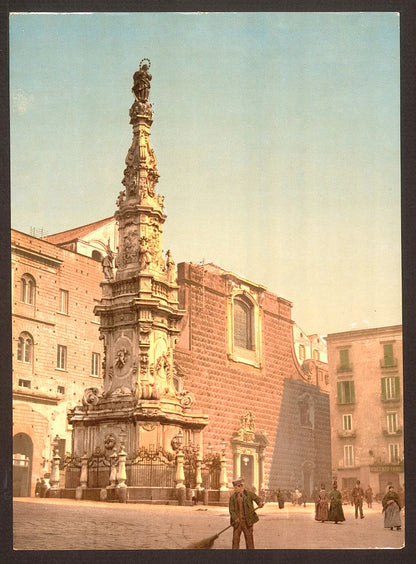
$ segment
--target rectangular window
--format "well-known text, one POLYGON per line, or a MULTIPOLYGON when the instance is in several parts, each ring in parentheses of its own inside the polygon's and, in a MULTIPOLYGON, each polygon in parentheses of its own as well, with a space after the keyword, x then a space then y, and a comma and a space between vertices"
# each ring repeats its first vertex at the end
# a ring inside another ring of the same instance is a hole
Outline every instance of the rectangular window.
POLYGON ((384 345, 384 366, 394 366, 393 348, 393 344, 388 344, 384 345))
POLYGON ((388 413, 387 416, 387 429, 388 433, 396 433, 398 428, 397 421, 397 413, 388 413))
POLYGON ((387 377, 381 379, 381 388, 382 399, 385 400, 400 399, 400 386, 399 377, 387 377))
POLYGON ((301 361, 305 360, 305 349, 304 345, 300 344, 299 347, 299 358, 301 361))
POLYGON ((31 382, 30 380, 20 379, 19 378, 18 385, 21 387, 27 388, 31 388, 31 382))
POLYGON ((59 369, 66 370, 67 360, 67 348, 66 346, 58 345, 57 348, 57 368, 59 369))
POLYGON ((351 431, 352 429, 352 415, 350 414, 345 414, 347 415, 343 415, 343 430, 346 431, 351 431))
POLYGON ((60 289, 59 292, 59 312, 62 313, 68 314, 68 308, 69 292, 66 290, 60 289))
POLYGON ((399 452, 399 444, 389 444, 389 461, 392 463, 398 462, 400 461, 399 452))
POLYGON ((92 354, 91 371, 91 375, 94 376, 99 377, 100 375, 100 354, 98 353, 93 352, 92 354))
POLYGON ((347 404, 355 402, 354 383, 353 381, 344 381, 337 383, 337 392, 338 404, 347 404))
POLYGON ((347 370, 350 368, 349 359, 349 349, 339 350, 340 360, 340 369, 343 370, 347 370))
POLYGON ((354 456, 353 445, 345 445, 344 448, 344 466, 347 467, 353 467, 354 465, 354 456))
POLYGON ((58 386, 57 389, 57 393, 62 394, 66 393, 65 392, 65 387, 63 386, 58 386))

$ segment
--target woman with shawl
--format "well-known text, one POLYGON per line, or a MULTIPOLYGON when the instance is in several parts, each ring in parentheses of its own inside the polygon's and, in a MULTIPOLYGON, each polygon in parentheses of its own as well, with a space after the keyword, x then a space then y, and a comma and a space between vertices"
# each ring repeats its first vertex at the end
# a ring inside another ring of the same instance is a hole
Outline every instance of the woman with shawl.
POLYGON ((383 508, 382 512, 384 513, 384 527, 392 530, 395 526, 397 531, 401 529, 401 519, 400 515, 401 507, 399 497, 397 493, 394 490, 393 486, 389 486, 388 490, 382 500, 382 504, 383 508))
POLYGON ((334 482, 333 489, 330 493, 330 506, 328 516, 328 521, 333 521, 336 523, 340 522, 345 521, 342 505, 342 497, 341 493, 337 490, 337 482, 334 482))
POLYGON ((330 499, 325 489, 324 484, 321 484, 321 488, 318 494, 315 504, 315 520, 323 522, 328 520, 328 508, 330 499))

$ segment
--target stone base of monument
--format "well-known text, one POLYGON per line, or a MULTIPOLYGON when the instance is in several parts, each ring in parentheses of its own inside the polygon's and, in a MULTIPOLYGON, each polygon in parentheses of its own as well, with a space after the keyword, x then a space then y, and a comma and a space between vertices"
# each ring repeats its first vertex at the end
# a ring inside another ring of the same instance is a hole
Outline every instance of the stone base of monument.
MULTIPOLYGON (((58 490, 59 495, 52 496, 70 499, 97 501, 104 501, 108 503, 137 503, 161 505, 179 505, 178 493, 178 489, 174 487, 144 487, 128 486, 125 488, 120 488, 109 486, 106 488, 62 488, 58 490), (106 494, 106 499, 104 499, 104 491, 106 494), (122 495, 122 502, 120 498, 120 492, 122 495)), ((197 505, 224 506, 228 506, 229 493, 216 490, 203 490, 198 496, 197 501, 197 505)), ((187 499, 185 488, 180 488, 182 497, 181 500, 183 506, 191 506, 193 503, 191 499, 187 499)))

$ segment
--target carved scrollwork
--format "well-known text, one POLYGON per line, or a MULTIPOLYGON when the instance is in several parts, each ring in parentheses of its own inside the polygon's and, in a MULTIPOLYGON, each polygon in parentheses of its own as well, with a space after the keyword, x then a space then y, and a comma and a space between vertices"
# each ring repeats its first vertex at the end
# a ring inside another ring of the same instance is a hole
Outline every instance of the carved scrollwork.
POLYGON ((187 408, 191 407, 194 403, 195 399, 193 394, 190 392, 185 390, 185 391, 177 393, 177 397, 179 397, 180 404, 183 408, 187 408))
POLYGON ((82 404, 85 406, 93 405, 97 405, 99 402, 100 396, 100 392, 98 388, 95 387, 85 388, 82 400, 82 404))

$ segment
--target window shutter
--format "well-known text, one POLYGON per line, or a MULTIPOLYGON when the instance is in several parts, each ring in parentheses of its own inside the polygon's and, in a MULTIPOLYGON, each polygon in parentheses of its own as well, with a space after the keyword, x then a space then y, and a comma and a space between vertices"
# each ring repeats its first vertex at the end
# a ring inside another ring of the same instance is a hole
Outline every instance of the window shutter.
POLYGON ((355 403, 355 396, 354 381, 350 382, 350 397, 351 403, 355 403))
POLYGON ((387 379, 383 378, 381 380, 381 395, 383 400, 387 399, 386 398, 386 380, 387 379))
POLYGON ((384 365, 387 366, 393 366, 394 362, 393 361, 393 345, 391 344, 387 344, 389 345, 384 345, 384 365))
POLYGON ((337 382, 337 398, 338 404, 341 404, 342 402, 342 393, 341 382, 337 382))
POLYGON ((349 368, 349 350, 347 349, 343 350, 340 350, 340 367, 345 369, 348 368, 349 368))
POLYGON ((400 398, 400 386, 399 377, 395 377, 395 398, 400 398))

